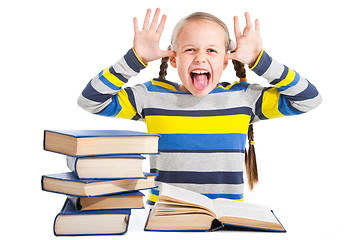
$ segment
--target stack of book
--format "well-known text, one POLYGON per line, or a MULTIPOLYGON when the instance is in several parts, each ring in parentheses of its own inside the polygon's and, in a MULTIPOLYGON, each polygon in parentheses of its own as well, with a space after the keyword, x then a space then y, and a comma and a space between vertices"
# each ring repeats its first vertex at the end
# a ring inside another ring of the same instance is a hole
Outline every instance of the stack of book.
POLYGON ((44 130, 44 149, 50 151, 66 155, 67 165, 71 172, 43 175, 41 180, 42 190, 67 195, 64 206, 56 217, 54 223, 54 235, 59 236, 92 235, 113 235, 126 233, 128 226, 131 209, 144 208, 143 195, 139 190, 149 189, 155 187, 154 179, 156 175, 142 172, 143 154, 158 154, 158 135, 132 131, 110 130, 60 130, 54 131, 44 130))

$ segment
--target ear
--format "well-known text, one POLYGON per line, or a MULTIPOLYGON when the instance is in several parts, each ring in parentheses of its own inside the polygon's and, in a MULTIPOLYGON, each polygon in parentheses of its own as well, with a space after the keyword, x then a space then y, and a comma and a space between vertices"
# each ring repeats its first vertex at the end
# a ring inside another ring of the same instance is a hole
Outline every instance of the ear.
POLYGON ((225 70, 228 64, 228 60, 225 56, 223 66, 223 70, 225 70))
POLYGON ((169 61, 172 67, 175 68, 177 67, 176 60, 176 53, 175 50, 173 56, 171 56, 169 57, 169 61))

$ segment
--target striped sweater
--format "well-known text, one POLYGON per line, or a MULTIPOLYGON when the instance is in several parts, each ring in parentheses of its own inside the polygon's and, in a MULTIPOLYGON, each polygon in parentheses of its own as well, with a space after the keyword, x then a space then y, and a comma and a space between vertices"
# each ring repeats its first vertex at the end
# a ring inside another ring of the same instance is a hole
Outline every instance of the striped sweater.
MULTIPOLYGON (((122 87, 130 78, 146 67, 139 59, 131 48, 128 53, 112 66, 103 70, 89 82, 78 99, 78 104, 86 110, 92 113, 104 116, 125 118, 135 120, 142 120, 147 124, 148 132, 161 135, 159 142, 159 155, 150 156, 150 164, 151 172, 157 173, 156 184, 164 182, 204 194, 212 199, 221 197, 238 200, 242 200, 244 187, 243 172, 243 166, 248 124, 261 120, 300 114, 309 111, 321 103, 321 97, 315 87, 307 80, 294 71, 273 59, 263 50, 252 69, 256 74, 267 79, 272 87, 265 87, 240 81, 233 84, 222 82, 211 92, 207 96, 200 98, 184 92, 180 91, 177 84, 166 80, 156 79, 130 87, 122 87)), ((157 199, 159 192, 152 189, 149 194, 148 203, 153 204, 157 199)))

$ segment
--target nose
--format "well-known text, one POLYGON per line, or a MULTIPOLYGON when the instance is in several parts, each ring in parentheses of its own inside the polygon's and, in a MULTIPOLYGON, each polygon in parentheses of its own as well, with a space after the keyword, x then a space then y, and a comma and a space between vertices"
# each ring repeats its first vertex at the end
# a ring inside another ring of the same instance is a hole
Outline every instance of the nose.
POLYGON ((198 52, 195 57, 194 60, 196 63, 202 63, 206 62, 206 55, 204 53, 200 52, 198 52))

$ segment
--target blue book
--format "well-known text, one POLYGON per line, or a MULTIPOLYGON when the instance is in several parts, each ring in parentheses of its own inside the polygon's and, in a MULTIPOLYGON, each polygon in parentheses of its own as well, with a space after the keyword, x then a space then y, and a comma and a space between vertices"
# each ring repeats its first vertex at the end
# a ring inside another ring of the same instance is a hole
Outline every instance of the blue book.
POLYGON ((159 135, 142 132, 123 130, 44 130, 44 148, 45 150, 73 156, 105 155, 118 154, 158 154, 158 147, 159 135))
POLYGON ((144 209, 144 204, 143 200, 144 194, 139 191, 132 191, 134 192, 129 192, 112 195, 108 196, 92 197, 80 197, 68 196, 69 201, 70 200, 77 211, 86 211, 112 209, 144 209))
POLYGON ((62 209, 55 218, 54 223, 54 228, 53 228, 55 236, 75 236, 98 235, 121 235, 126 233, 128 228, 128 224, 131 212, 131 209, 104 210, 86 211, 77 211, 69 199, 67 199, 62 209))
POLYGON ((145 178, 142 169, 142 162, 146 158, 139 154, 131 154, 127 155, 123 154, 119 154, 115 155, 111 155, 81 156, 76 157, 72 156, 66 156, 68 168, 72 171, 77 178, 82 179, 107 179, 130 178, 145 178))
POLYGON ((90 180, 79 179, 71 172, 65 172, 67 173, 62 173, 43 175, 41 180, 42 190, 51 192, 64 194, 72 196, 85 197, 90 197, 111 195, 126 192, 130 192, 136 190, 140 190, 154 188, 155 186, 154 180, 157 174, 148 173, 144 173, 145 178, 134 179, 122 178, 124 179, 90 180))

